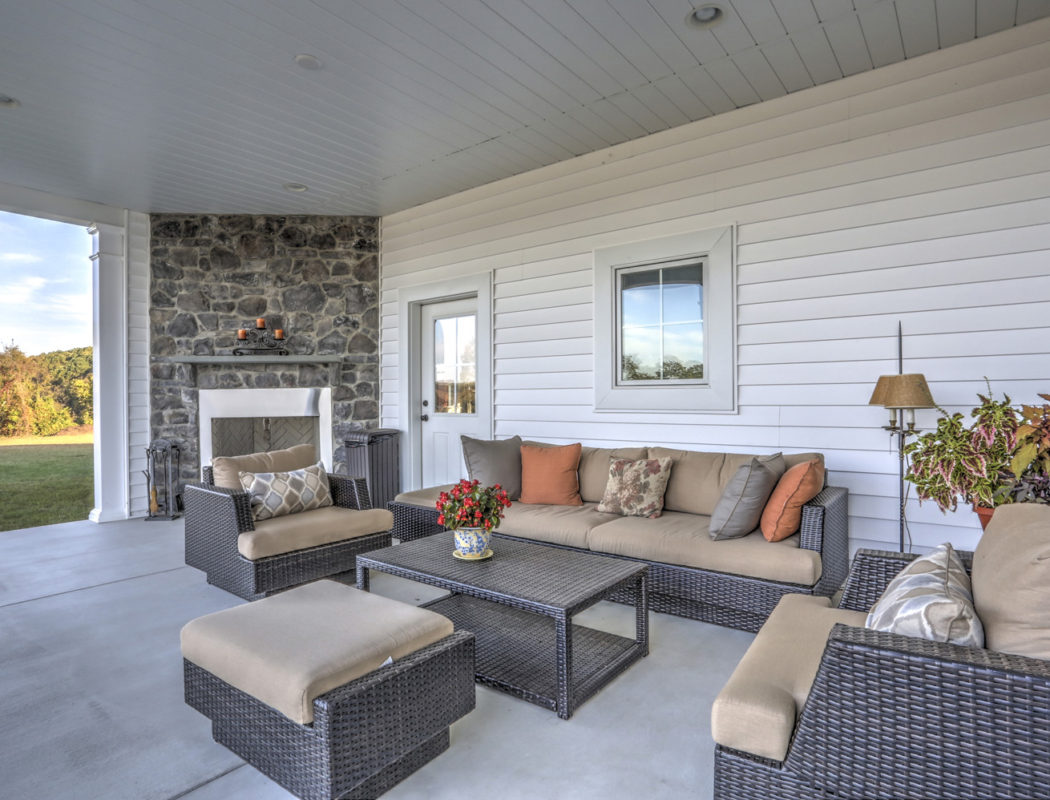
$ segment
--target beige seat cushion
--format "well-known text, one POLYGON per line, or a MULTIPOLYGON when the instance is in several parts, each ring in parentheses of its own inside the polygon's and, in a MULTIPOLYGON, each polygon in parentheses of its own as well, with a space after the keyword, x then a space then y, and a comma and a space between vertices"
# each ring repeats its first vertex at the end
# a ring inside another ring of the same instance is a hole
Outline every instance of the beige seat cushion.
POLYGON ((453 623, 439 614, 328 580, 322 580, 267 598, 200 617, 186 624, 180 633, 183 657, 229 684, 253 696, 299 724, 313 722, 313 702, 316 697, 377 669, 388 658, 398 659, 453 634, 453 623))
POLYGON ((1050 660, 1050 618, 1047 611, 1050 606, 1050 506, 1031 503, 998 506, 975 550, 971 578, 975 609, 984 627, 986 647, 993 650, 1050 660))
POLYGON ((596 448, 583 446, 578 472, 581 498, 586 503, 590 502, 597 503, 602 501, 609 477, 610 458, 634 460, 644 459, 647 455, 647 447, 596 448))
POLYGON ((393 526, 393 515, 385 509, 356 510, 332 506, 255 522, 255 530, 242 533, 238 536, 238 551, 247 559, 254 560, 376 533, 391 530, 393 526))
POLYGON ((587 549, 589 533, 599 525, 621 517, 617 515, 596 512, 594 503, 579 506, 533 505, 514 503, 507 511, 496 533, 587 549))
POLYGON ((784 760, 796 721, 813 683, 831 628, 838 622, 862 628, 865 618, 865 613, 831 608, 829 598, 802 595, 787 595, 781 600, 759 632, 712 706, 712 736, 718 744, 758 756, 778 761, 784 760))
POLYGON ((450 491, 455 484, 451 484, 403 492, 394 497, 394 502, 423 507, 436 510, 436 504, 440 493, 450 491))
POLYGON ((666 512, 657 519, 617 517, 591 530, 587 537, 590 550, 595 551, 748 576, 764 579, 811 586, 818 580, 822 568, 819 552, 799 548, 797 535, 775 543, 767 542, 759 531, 739 538, 722 541, 711 541, 709 533, 710 517, 676 512, 666 512))
MULTIPOLYGON (((673 462, 664 500, 664 510, 675 511, 708 516, 712 514, 724 487, 721 483, 720 477, 725 458, 725 453, 709 453, 654 447, 650 447, 647 456, 654 459, 671 457, 673 462)), ((735 472, 735 466, 730 475, 735 472)))
POLYGON ((310 466, 318 462, 314 445, 304 444, 281 450, 230 457, 215 457, 212 462, 214 486, 239 490, 243 488, 239 478, 239 472, 261 473, 286 472, 310 466))

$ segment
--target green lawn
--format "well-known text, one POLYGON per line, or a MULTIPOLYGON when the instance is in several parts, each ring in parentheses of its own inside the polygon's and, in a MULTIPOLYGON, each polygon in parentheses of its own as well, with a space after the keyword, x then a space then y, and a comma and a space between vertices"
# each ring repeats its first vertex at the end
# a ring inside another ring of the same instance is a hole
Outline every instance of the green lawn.
MULTIPOLYGON (((78 443, 34 444, 27 445, 11 444, 0 447, 0 531, 86 519, 93 506, 93 445, 84 441, 78 443)), ((57 441, 72 437, 50 437, 57 441)))

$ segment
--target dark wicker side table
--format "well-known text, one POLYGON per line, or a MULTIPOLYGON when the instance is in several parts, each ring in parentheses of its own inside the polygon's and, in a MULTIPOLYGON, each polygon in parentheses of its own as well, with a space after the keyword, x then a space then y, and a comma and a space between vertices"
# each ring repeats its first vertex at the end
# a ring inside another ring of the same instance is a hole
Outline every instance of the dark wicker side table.
POLYGON ((450 594, 424 605, 452 619, 458 629, 476 634, 476 681, 557 712, 562 719, 569 719, 580 705, 648 652, 648 566, 640 563, 547 547, 541 544, 496 538, 493 542, 494 558, 471 563, 453 558, 452 533, 442 533, 357 556, 358 588, 369 589, 369 570, 376 570, 448 590, 450 594), (636 613, 636 634, 634 640, 572 623, 573 616, 612 594, 624 591, 634 594, 636 613))

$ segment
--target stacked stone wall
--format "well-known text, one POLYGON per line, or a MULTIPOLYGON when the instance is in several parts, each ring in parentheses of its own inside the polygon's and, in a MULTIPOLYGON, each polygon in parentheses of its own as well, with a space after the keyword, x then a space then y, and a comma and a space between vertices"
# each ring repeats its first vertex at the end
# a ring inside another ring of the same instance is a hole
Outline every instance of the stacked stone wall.
POLYGON ((333 386, 333 432, 336 472, 345 470, 344 436, 349 430, 376 428, 379 414, 378 395, 378 218, 367 217, 151 214, 150 348, 153 357, 184 355, 229 355, 237 343, 237 329, 254 327, 256 318, 265 317, 268 327, 284 329, 287 349, 294 355, 339 355, 334 381, 328 365, 185 365, 153 360, 151 367, 151 438, 170 437, 182 448, 183 479, 199 478, 198 388, 297 387, 333 386))

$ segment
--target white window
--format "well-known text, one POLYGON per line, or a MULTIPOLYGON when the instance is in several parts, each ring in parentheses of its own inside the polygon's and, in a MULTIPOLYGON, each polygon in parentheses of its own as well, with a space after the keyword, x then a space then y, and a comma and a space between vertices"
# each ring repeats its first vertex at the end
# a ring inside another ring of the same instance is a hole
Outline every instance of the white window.
POLYGON ((736 411, 735 362, 735 276, 731 227, 595 250, 595 410, 622 411, 704 411, 723 412, 736 411))

